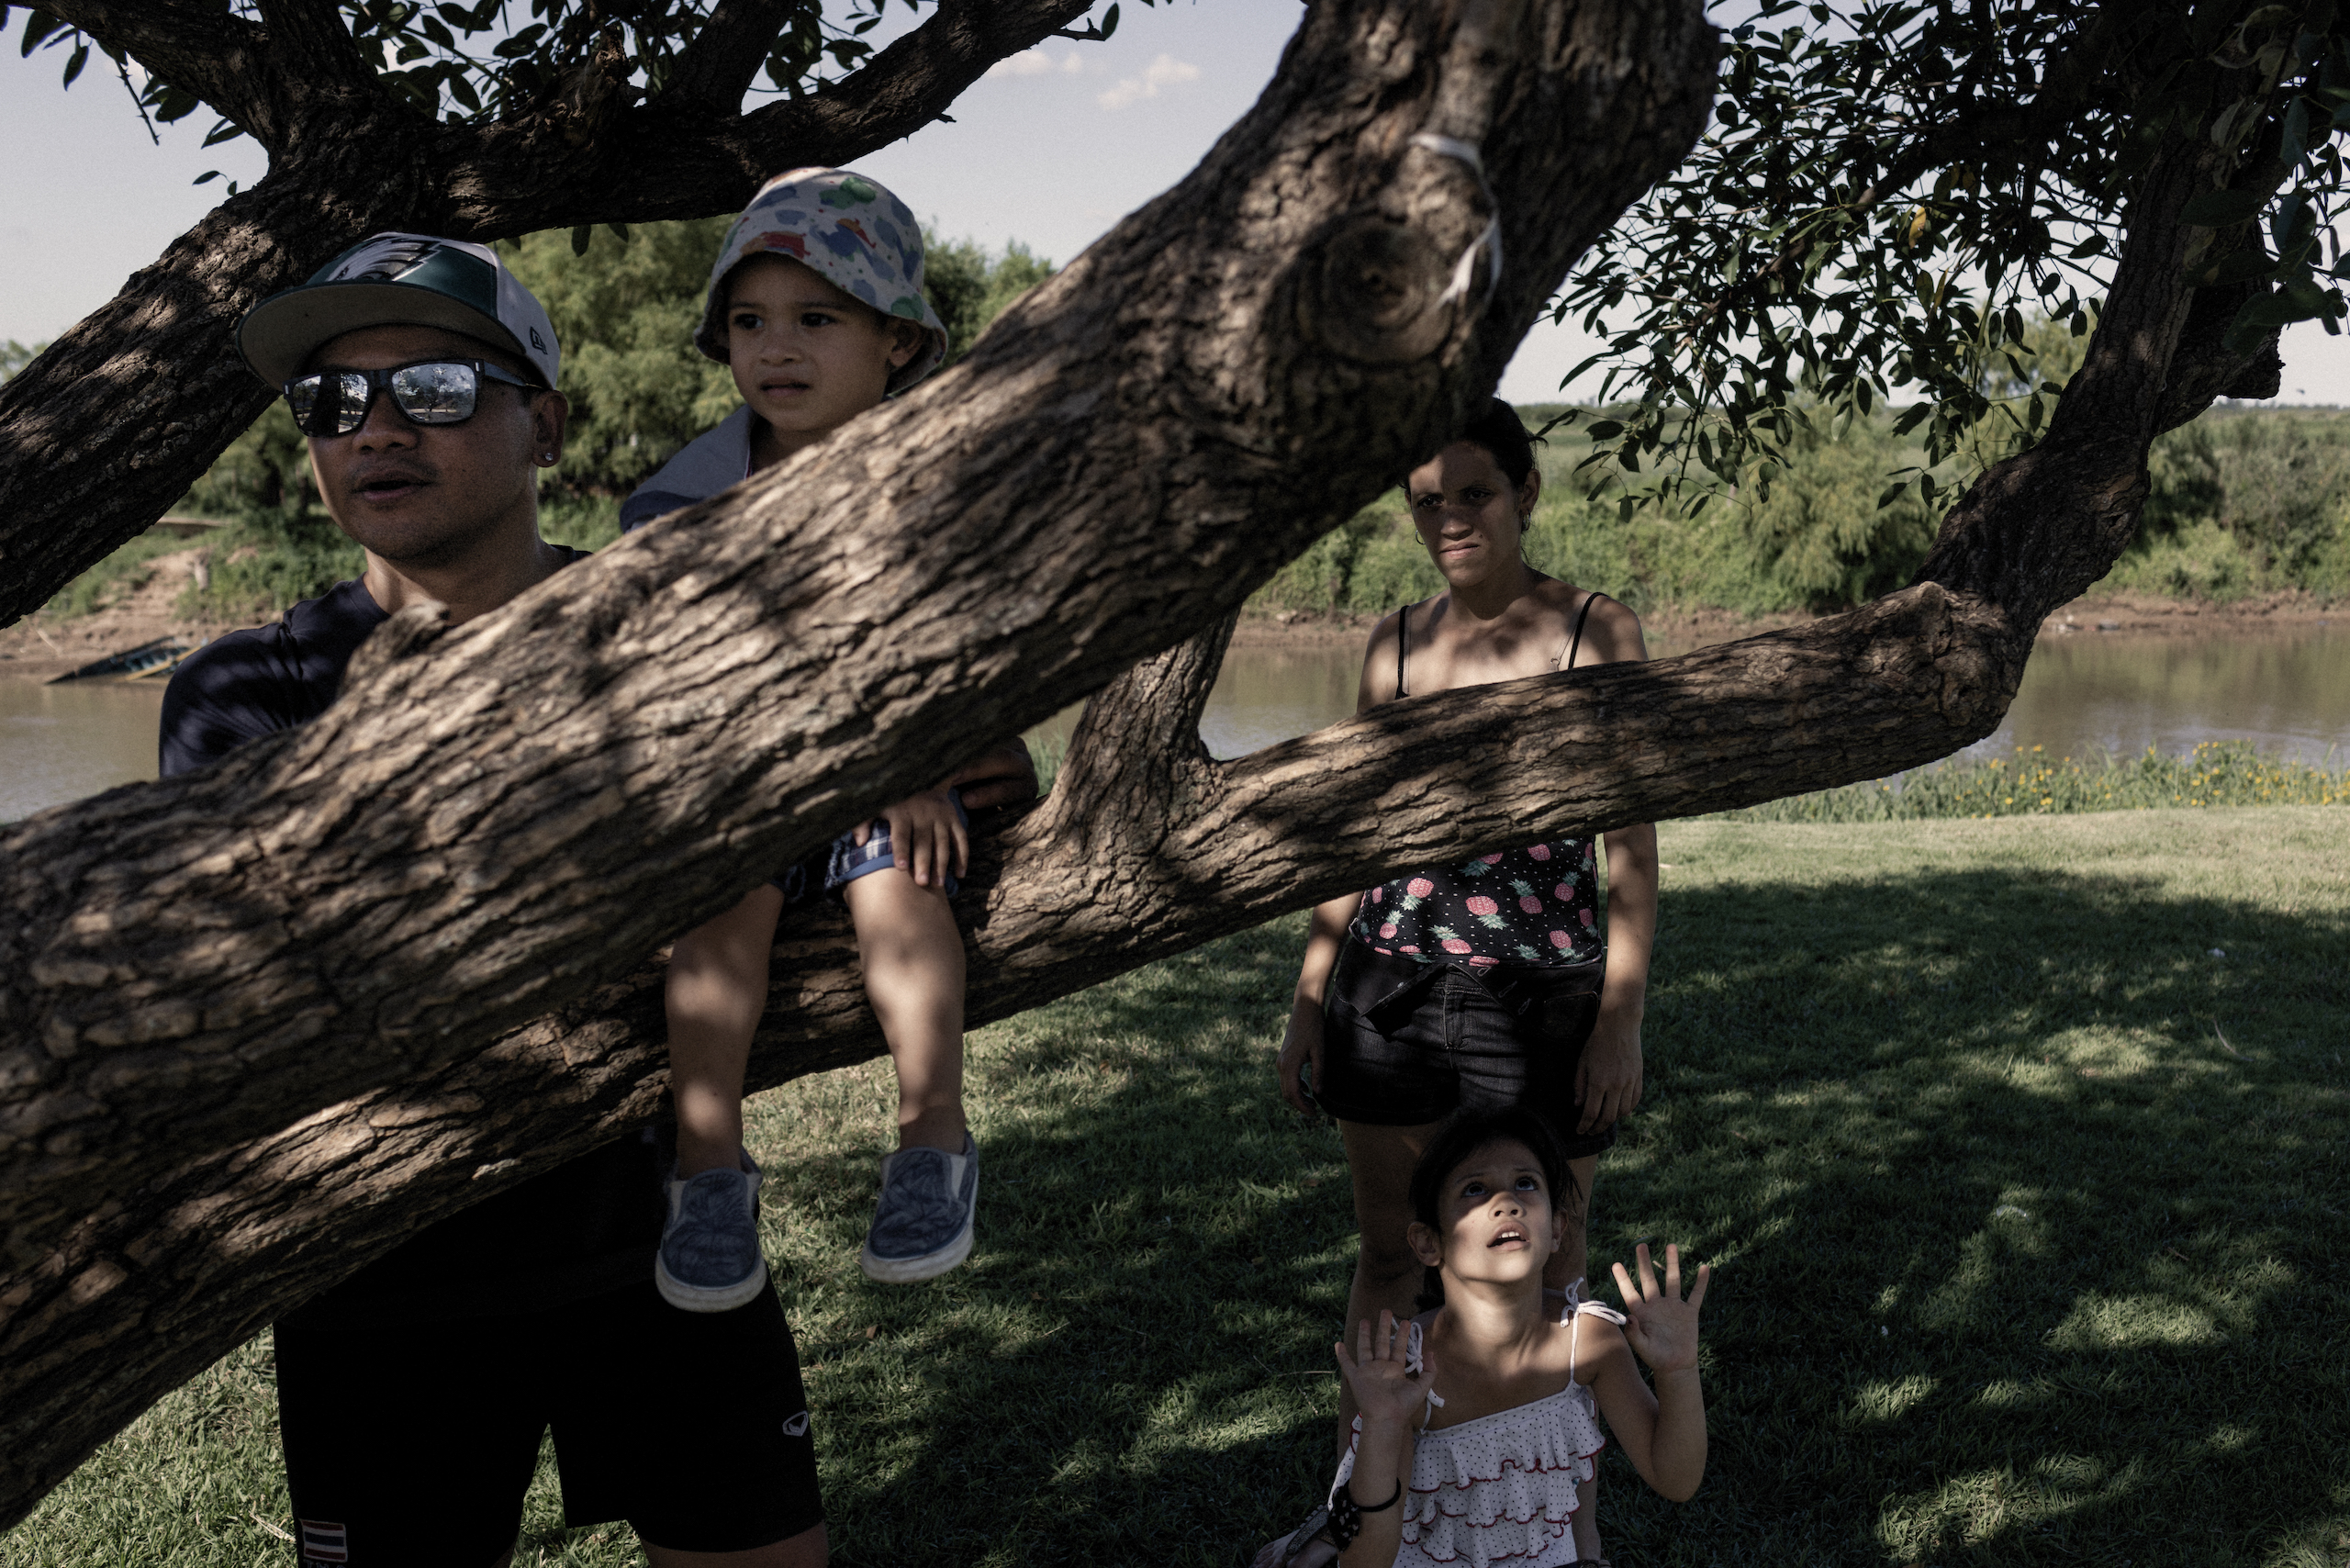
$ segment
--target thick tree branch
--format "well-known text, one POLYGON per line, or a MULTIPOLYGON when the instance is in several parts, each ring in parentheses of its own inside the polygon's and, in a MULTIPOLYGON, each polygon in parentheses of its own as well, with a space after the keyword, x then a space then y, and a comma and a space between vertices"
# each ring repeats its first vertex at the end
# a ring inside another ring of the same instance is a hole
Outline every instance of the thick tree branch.
POLYGON ((0 849, 0 1216, 15 1257, 153 1173, 134 1151, 165 1134, 180 1148, 240 1140, 355 1092, 425 1072, 569 1000, 851 821, 928 781, 939 755, 972 754, 1237 605, 1250 587, 1379 490, 1399 460, 1441 442, 1469 399, 1484 395, 1564 265, 1691 140, 1706 105, 1714 35, 1688 8, 1476 5, 1452 28, 1395 0, 1388 6, 1316 9, 1266 96, 1191 177, 1034 293, 957 367, 727 497, 650 528, 445 637, 397 618, 351 668, 342 702, 302 732, 255 744, 207 773, 115 792, 7 829, 0 849), (1483 151, 1513 263, 1492 297, 1447 292, 1461 255, 1478 256, 1493 214, 1463 161, 1413 142, 1428 127, 1483 151))
POLYGON ((332 0, 256 0, 267 35, 267 50, 273 70, 296 75, 305 92, 356 95, 379 91, 375 76, 332 0))
POLYGON ((1988 470, 1949 513, 1918 578, 1998 603, 2020 635, 2029 636, 2051 610, 2081 593, 2109 569, 2134 533, 2146 490, 2145 455, 2162 420, 2173 363, 2198 293, 2187 274, 2191 245, 2210 232, 2188 226, 2179 215, 2189 198, 2221 185, 2232 158, 2204 139, 2173 136, 2157 151, 2130 205, 2126 244, 2082 367, 2068 382, 2041 444, 1988 470))
POLYGON ((681 52, 661 94, 663 98, 697 106, 704 112, 733 118, 784 25, 797 7, 795 0, 720 0, 691 43, 681 52))
MULTIPOLYGON (((1229 764, 1208 761, 1195 727, 1229 630, 1227 622, 1129 672, 1092 699, 1051 799, 1000 834, 983 834, 963 902, 975 1025, 1412 865, 1457 859, 1535 834, 1582 834, 1683 807, 1694 783, 1708 806, 1731 806, 1937 756, 1994 728, 2023 666, 1997 613, 1927 586, 1835 620, 1651 666, 1617 666, 1405 701, 1229 764), (1828 695, 1855 703, 1856 721, 1839 747, 1790 744, 1828 695)), ((0 1282, 0 1519, 11 1518, 147 1402, 301 1299, 361 1266, 432 1219, 631 1129, 660 1108, 666 1078, 660 969, 648 964, 465 1061, 330 1108, 251 1145, 166 1167, 125 1206, 91 1216, 0 1282)), ((778 937, 772 1000, 754 1053, 754 1088, 876 1055, 882 1047, 864 1002, 852 935, 838 915, 819 912, 791 921, 778 937)))

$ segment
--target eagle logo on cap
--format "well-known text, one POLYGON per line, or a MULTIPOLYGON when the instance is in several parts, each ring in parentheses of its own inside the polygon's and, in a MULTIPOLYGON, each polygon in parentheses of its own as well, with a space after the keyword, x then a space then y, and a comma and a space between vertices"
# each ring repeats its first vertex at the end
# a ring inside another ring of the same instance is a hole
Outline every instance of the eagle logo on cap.
POLYGON ((337 272, 332 281, 396 281, 422 263, 440 247, 430 241, 397 240, 354 258, 337 272))

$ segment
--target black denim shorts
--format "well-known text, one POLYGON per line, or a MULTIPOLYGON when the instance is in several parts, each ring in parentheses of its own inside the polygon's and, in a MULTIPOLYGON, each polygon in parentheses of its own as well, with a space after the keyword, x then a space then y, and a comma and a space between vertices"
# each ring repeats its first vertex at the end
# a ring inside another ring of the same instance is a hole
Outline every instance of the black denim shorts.
POLYGON ((1416 1126, 1439 1121, 1458 1112, 1480 1113, 1528 1105, 1550 1118, 1570 1159, 1596 1154, 1616 1141, 1613 1125, 1583 1134, 1573 1084, 1580 1058, 1596 1021, 1605 959, 1553 966, 1497 965, 1474 969, 1382 956, 1349 937, 1343 946, 1326 994, 1324 1054, 1315 1098, 1340 1120, 1377 1126, 1416 1126))

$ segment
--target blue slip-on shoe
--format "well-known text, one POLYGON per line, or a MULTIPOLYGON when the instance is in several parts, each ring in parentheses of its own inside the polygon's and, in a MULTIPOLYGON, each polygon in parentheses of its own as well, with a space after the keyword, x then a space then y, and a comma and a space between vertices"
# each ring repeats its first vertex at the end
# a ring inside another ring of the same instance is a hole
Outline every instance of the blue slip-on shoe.
POLYGON ((943 1274, 967 1259, 973 1244, 979 1164, 975 1146, 967 1131, 961 1155, 924 1147, 904 1149, 883 1159, 882 1192, 859 1260, 866 1276, 880 1282, 915 1282, 943 1274))
POLYGON ((688 1180, 667 1180, 668 1215, 655 1260, 655 1287, 668 1304, 686 1311, 711 1313, 728 1311, 750 1302, 767 1285, 767 1271, 756 1233, 758 1169, 744 1153, 742 1169, 705 1170, 688 1180))

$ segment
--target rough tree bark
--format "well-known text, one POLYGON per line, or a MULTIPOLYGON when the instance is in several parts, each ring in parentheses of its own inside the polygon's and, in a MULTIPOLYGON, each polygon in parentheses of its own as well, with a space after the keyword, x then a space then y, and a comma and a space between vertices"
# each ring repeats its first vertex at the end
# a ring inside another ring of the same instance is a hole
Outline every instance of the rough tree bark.
MULTIPOLYGON (((0 1296, 0 1518, 13 1518, 107 1431, 272 1316, 442 1214, 631 1126, 661 1093, 657 969, 615 969, 729 890, 935 771, 935 759, 1043 713, 1188 627, 1207 623, 1443 429, 1492 378, 1565 260, 1693 131, 1709 84, 1710 38, 1689 11, 1574 4, 1416 6, 1317 6, 1271 91, 1189 182, 1120 227, 935 388, 858 433, 876 454, 828 450, 564 575, 506 612, 438 639, 420 617, 395 622, 351 674, 351 699, 306 733, 244 753, 209 774, 51 812, 1 839, 0 1216, 11 1244, 0 1296), (1511 270, 1482 316, 1443 295, 1496 200, 1511 270), (1492 196, 1458 160, 1408 140, 1424 129, 1483 146, 1492 196)), ((2145 183, 2101 332, 2042 451, 1997 471, 1954 512, 1919 585, 1844 616, 1682 658, 1414 700, 1230 764, 1204 757, 1195 720, 1222 644, 1213 633, 1129 672, 1094 700, 1053 800, 991 841, 968 904, 973 1017, 989 1018, 1365 881, 1393 865, 1762 800, 1927 761, 1992 730, 2012 694, 2040 617, 2100 575, 2125 541, 2150 439, 2188 387, 2226 378, 2177 353, 2190 305, 2179 204, 2225 172, 2194 146, 2170 148, 2145 183)), ((844 932, 822 924, 785 933, 753 1077, 760 1085, 873 1053, 844 932)))
POLYGON ((486 241, 549 228, 699 217, 741 207, 766 175, 798 163, 847 163, 933 121, 990 65, 1082 17, 1092 0, 1003 0, 948 6, 833 89, 739 114, 739 106, 784 18, 774 5, 722 5, 659 96, 635 106, 618 54, 600 55, 544 105, 520 118, 482 125, 442 125, 415 110, 368 72, 330 0, 275 0, 267 28, 193 0, 60 0, 43 7, 203 98, 269 150, 268 175, 213 211, 97 312, 82 320, 0 388, 0 626, 37 610, 73 577, 153 523, 259 414, 270 398, 236 354, 233 328, 252 304, 302 279, 360 236, 391 228, 486 241))
MULTIPOLYGON (((0 1215, 14 1275, 0 1291, 11 1377, 91 1377, 150 1330, 106 1305, 140 1298, 154 1251, 132 1238, 66 1272, 65 1256, 148 1215, 197 1151, 266 1135, 337 1100, 431 1077, 534 1016, 572 1002, 718 902, 932 775, 938 756, 976 751, 1233 609, 1252 585, 1376 492, 1398 462, 1441 441, 1471 398, 1484 395, 1569 260, 1689 145, 1709 101, 1715 37, 1691 5, 1364 2, 1314 7, 1266 96, 1184 184, 1136 215, 1026 301, 959 366, 827 445, 572 568, 506 609, 445 634, 428 614, 396 617, 353 663, 341 703, 303 732, 254 745, 206 773, 113 793, 8 829, 0 854, 0 1215)), ((17 1510, 169 1375, 106 1406, 8 1397, 8 1510, 17 1510)))

